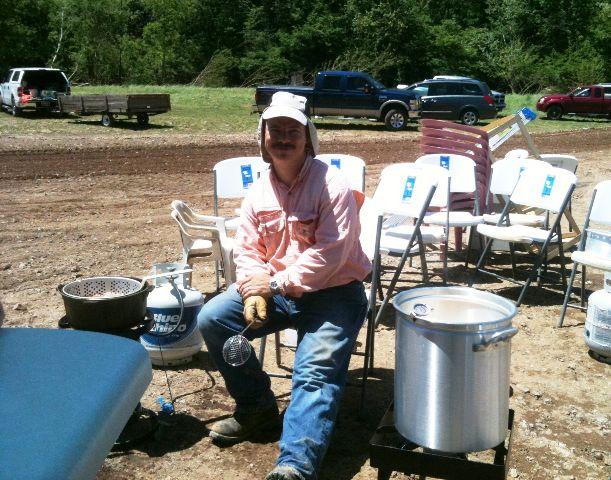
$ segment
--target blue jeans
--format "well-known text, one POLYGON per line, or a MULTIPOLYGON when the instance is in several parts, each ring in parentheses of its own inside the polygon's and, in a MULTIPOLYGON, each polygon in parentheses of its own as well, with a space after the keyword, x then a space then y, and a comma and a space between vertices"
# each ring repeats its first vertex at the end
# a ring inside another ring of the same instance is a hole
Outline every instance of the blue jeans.
MULTIPOLYGON (((290 327, 298 330, 298 345, 294 361, 291 400, 285 414, 277 464, 291 466, 299 470, 306 479, 314 479, 329 444, 338 410, 355 341, 366 314, 367 304, 363 284, 355 281, 345 285, 308 293, 299 298, 275 296, 268 302, 268 322, 258 330, 246 330, 245 336, 250 340, 290 327)), ((258 409, 270 406, 275 400, 271 389, 269 376, 263 371, 254 351, 244 366, 232 367, 223 360, 222 347, 227 338, 241 331, 245 325, 242 299, 234 285, 205 304, 198 317, 198 323, 210 355, 224 378, 227 389, 236 402, 238 410, 258 409)))

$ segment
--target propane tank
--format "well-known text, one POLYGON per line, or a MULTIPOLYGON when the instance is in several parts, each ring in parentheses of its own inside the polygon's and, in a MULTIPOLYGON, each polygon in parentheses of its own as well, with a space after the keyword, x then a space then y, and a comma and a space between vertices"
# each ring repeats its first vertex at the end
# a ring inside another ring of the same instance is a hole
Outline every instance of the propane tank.
POLYGON ((139 339, 148 352, 152 363, 157 366, 175 366, 190 362, 193 356, 201 350, 204 341, 197 326, 197 316, 204 303, 204 297, 201 292, 189 286, 186 277, 178 278, 172 277, 155 282, 155 288, 149 295, 147 299, 147 310, 154 320, 153 328, 139 339))
POLYGON ((588 304, 584 335, 585 341, 588 347, 603 361, 607 363, 611 363, 611 272, 605 272, 605 289, 597 291, 591 294, 588 299, 588 304))

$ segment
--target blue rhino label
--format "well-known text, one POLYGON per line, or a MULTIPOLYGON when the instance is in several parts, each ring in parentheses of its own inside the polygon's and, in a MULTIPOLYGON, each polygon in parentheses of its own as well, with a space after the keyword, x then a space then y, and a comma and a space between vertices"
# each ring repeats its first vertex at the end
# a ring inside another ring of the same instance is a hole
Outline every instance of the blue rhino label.
POLYGON ((411 199, 413 194, 416 178, 413 176, 408 176, 405 183, 404 190, 402 197, 402 201, 405 202, 409 202, 411 199))
POLYGON ((339 170, 341 167, 341 159, 339 158, 335 158, 331 159, 331 165, 337 167, 339 170))
POLYGON ((247 189, 253 182, 254 181, 252 172, 252 168, 250 164, 246 164, 248 165, 241 165, 241 174, 242 178, 243 188, 247 189))
POLYGON ((555 176, 553 175, 548 175, 545 180, 542 192, 542 196, 545 197, 549 197, 551 194, 554 184, 555 180, 555 176))
POLYGON ((440 156, 440 166, 448 170, 449 168, 450 161, 450 157, 445 155, 441 155, 443 156, 440 156))

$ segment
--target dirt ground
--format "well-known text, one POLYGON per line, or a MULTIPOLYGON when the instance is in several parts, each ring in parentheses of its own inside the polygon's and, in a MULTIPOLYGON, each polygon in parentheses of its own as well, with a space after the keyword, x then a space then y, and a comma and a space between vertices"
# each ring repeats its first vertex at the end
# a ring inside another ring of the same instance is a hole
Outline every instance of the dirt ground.
MULTIPOLYGON (((154 136, 126 130, 86 137, 2 136, 0 145, 0 297, 8 314, 4 327, 55 327, 65 311, 56 285, 82 277, 113 274, 143 276, 154 263, 179 260, 181 251, 178 230, 169 215, 171 200, 182 199, 203 212, 212 212, 212 166, 222 158, 258 154, 254 136, 154 136)), ((531 290, 513 323, 520 329, 513 341, 511 383, 514 393, 510 403, 516 413, 510 479, 606 479, 611 472, 610 431, 611 406, 610 367, 591 358, 583 340, 584 313, 570 310, 563 329, 555 328, 562 300, 561 292, 531 290)), ((175 400, 176 414, 154 438, 125 453, 110 453, 97 479, 262 479, 273 465, 277 452, 277 432, 226 449, 213 445, 207 435, 207 424, 231 413, 233 406, 220 376, 204 350, 193 363, 167 372, 175 400)), ((321 473, 320 479, 377 479, 377 471, 369 465, 368 442, 393 396, 394 322, 391 310, 376 330, 375 368, 368 384, 365 409, 359 410, 360 390, 348 386, 335 433, 321 473)), ((580 159, 578 187, 574 195, 573 210, 580 226, 594 185, 601 180, 611 178, 611 129, 535 135, 535 143, 543 152, 572 153, 580 159)), ((382 167, 393 162, 414 160, 418 154, 418 133, 413 131, 398 135, 379 131, 324 128, 320 131, 322 151, 356 154, 367 161, 367 193, 372 194, 382 167)), ((155 368, 153 380, 142 400, 145 406, 158 411, 157 396, 169 397, 164 371, 155 368)), ((214 290, 212 265, 197 263, 193 284, 208 295, 214 290)), ((518 290, 511 285, 483 279, 479 287, 516 299, 518 290)), ((291 388, 288 380, 273 380, 273 388, 283 408, 288 404, 291 388)), ((464 284, 469 274, 457 257, 450 265, 451 281, 464 284)), ((353 357, 350 378, 357 381, 362 370, 362 357, 353 357)), ((602 288, 601 275, 593 275, 587 287, 592 291, 602 288)), ((518 137, 496 153, 501 157, 507 149, 525 146, 518 137)), ((418 283, 418 273, 411 269, 403 288, 418 283)), ((266 369, 278 371, 272 353, 266 356, 266 369)), ((237 204, 228 202, 222 213, 230 214, 237 204)), ((284 350, 283 364, 290 365, 291 352, 284 350)), ((411 478, 396 472, 392 478, 411 478)), ((439 262, 430 264, 439 271, 439 262)))

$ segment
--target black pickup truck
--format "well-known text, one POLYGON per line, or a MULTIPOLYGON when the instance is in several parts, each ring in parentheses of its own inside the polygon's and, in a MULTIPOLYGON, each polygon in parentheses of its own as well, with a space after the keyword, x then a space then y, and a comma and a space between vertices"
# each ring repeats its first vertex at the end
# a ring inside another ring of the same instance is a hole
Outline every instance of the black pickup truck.
POLYGON ((385 123, 388 130, 397 131, 404 129, 409 119, 410 101, 416 98, 413 94, 399 89, 389 89, 366 73, 353 71, 323 71, 316 74, 314 87, 288 86, 261 86, 256 89, 254 110, 261 113, 270 102, 272 95, 278 91, 287 91, 307 98, 307 107, 311 116, 339 116, 357 118, 372 118, 385 123))

